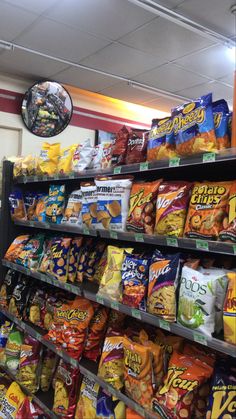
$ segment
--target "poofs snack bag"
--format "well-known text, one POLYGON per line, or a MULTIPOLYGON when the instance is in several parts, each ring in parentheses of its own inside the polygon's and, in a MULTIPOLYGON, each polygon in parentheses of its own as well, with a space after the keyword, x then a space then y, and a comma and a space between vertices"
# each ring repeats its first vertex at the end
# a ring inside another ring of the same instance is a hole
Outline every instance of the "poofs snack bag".
POLYGON ((161 160, 169 158, 176 156, 174 137, 173 122, 172 118, 168 117, 168 118, 153 120, 154 124, 153 124, 149 134, 147 149, 147 160, 150 161, 161 160))
POLYGON ((58 162, 60 154, 60 143, 51 144, 47 143, 43 143, 39 159, 39 164, 38 164, 40 172, 43 174, 51 176, 57 172, 58 162))

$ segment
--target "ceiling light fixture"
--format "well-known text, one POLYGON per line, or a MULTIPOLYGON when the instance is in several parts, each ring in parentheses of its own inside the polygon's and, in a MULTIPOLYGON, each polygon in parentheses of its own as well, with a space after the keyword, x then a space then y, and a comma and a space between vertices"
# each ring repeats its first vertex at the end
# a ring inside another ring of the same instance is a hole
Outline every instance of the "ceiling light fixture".
POLYGON ((184 16, 166 7, 159 4, 152 0, 127 0, 130 2, 142 8, 174 23, 200 35, 217 42, 223 44, 224 46, 231 47, 235 46, 235 41, 228 37, 196 22, 195 21, 184 16))

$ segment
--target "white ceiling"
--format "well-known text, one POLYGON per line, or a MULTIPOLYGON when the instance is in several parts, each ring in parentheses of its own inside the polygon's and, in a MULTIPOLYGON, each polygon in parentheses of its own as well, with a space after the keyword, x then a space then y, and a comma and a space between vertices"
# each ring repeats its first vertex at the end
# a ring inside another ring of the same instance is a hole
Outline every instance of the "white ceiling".
MULTIPOLYGON (((193 98, 212 91, 215 100, 223 97, 232 103, 234 63, 228 48, 166 20, 125 0, 0 0, 0 39, 18 44, 27 48, 36 50, 42 53, 124 77, 189 98, 193 98)), ((23 76, 35 80, 46 77, 64 83, 70 84, 109 96, 167 111, 184 100, 164 98, 152 93, 136 89, 117 79, 72 66, 17 49, 10 51, 0 50, 0 72, 23 76)), ((232 0, 153 0, 174 10, 230 38, 236 35, 234 19, 229 10, 232 0)))

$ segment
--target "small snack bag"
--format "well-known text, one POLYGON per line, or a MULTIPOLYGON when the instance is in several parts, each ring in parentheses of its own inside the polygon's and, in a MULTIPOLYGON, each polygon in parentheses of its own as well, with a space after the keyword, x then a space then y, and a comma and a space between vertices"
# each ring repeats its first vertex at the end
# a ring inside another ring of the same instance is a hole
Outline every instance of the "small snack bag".
POLYGON ((82 227, 82 218, 81 214, 82 204, 82 193, 80 189, 72 192, 69 197, 66 208, 64 212, 64 215, 62 219, 62 223, 71 224, 75 225, 79 227, 82 227))
POLYGON ((223 99, 217 101, 212 103, 213 114, 216 139, 217 147, 218 150, 222 150, 230 147, 230 139, 228 129, 228 124, 229 110, 227 102, 223 99))
POLYGON ((48 200, 48 195, 44 194, 38 194, 37 202, 36 205, 34 213, 32 219, 34 221, 42 222, 46 222, 46 211, 48 200))
POLYGON ((149 133, 147 148, 147 160, 150 161, 161 160, 171 158, 176 156, 174 137, 174 133, 173 120, 171 117, 168 117, 163 119, 157 119, 153 120, 153 124, 149 133))
POLYGON ((52 240, 50 250, 50 255, 49 266, 47 272, 57 279, 63 282, 66 282, 68 278, 69 258, 70 247, 71 241, 73 239, 64 237, 65 238, 56 238, 52 240))
POLYGON ((58 165, 58 173, 63 174, 69 174, 72 170, 72 161, 73 155, 75 151, 76 147, 76 145, 74 145, 61 149, 58 165))
POLYGON ((30 238, 21 251, 16 259, 16 263, 22 265, 27 268, 30 269, 34 270, 38 269, 42 256, 43 256, 44 246, 45 235, 40 233, 30 238))
POLYGON ((65 201, 65 185, 50 185, 49 190, 49 194, 47 202, 46 211, 46 221, 50 223, 53 223, 60 224, 63 216, 65 201))
POLYGON ((236 181, 233 181, 230 190, 228 204, 228 209, 227 216, 224 217, 223 222, 223 230, 220 231, 219 236, 219 240, 227 242, 236 243, 236 181))
POLYGON ((57 356, 54 355, 56 354, 47 348, 44 348, 43 353, 41 370, 40 377, 40 388, 43 392, 47 392, 49 389, 51 385, 55 371, 57 362, 58 361, 57 356))
POLYGON ((98 371, 98 376, 119 391, 123 387, 124 383, 124 358, 123 341, 123 337, 120 332, 113 330, 109 328, 106 335, 104 342, 102 353, 100 360, 98 371))
POLYGON ((125 164, 129 164, 138 163, 146 161, 147 151, 147 145, 148 133, 140 129, 134 129, 132 128, 129 136, 127 148, 127 151, 125 159, 125 164))
POLYGON ((51 176, 55 174, 57 172, 60 153, 60 143, 48 144, 50 143, 43 143, 39 159, 39 170, 42 174, 51 176))
POLYGON ((17 372, 19 366, 20 358, 21 346, 23 342, 23 337, 22 333, 14 328, 10 331, 5 349, 6 363, 6 367, 15 375, 17 372))
POLYGON ((27 217, 28 220, 33 220, 35 213, 36 208, 38 200, 38 194, 32 191, 33 192, 29 192, 25 193, 24 197, 24 201, 27 217))
POLYGON ((115 141, 113 146, 112 155, 112 166, 122 165, 126 163, 125 162, 127 152, 129 136, 129 131, 124 125, 118 132, 116 135, 115 141))
POLYGON ((13 221, 18 220, 27 220, 27 215, 25 207, 25 205, 22 192, 18 189, 15 189, 14 191, 10 193, 9 198, 10 207, 11 213, 11 218, 13 221))
POLYGON ((78 400, 74 419, 97 419, 96 411, 97 401, 97 397, 99 388, 99 384, 98 384, 94 381, 88 377, 84 376, 83 377, 83 378, 80 390, 79 398, 78 400))
POLYGON ((93 229, 97 227, 97 189, 95 184, 90 182, 82 182, 80 186, 81 186, 82 200, 82 206, 81 213, 82 221, 83 225, 87 227, 88 228, 92 228, 93 229))
POLYGON ((85 139, 82 144, 78 144, 74 152, 72 159, 72 170, 75 172, 80 172, 84 170, 89 168, 91 164, 93 155, 93 146, 92 148, 90 139, 85 139))
POLYGON ((5 254, 4 259, 5 259, 11 262, 15 262, 18 256, 23 249, 25 245, 28 241, 30 237, 29 235, 20 235, 22 236, 17 236, 11 244, 5 254))
POLYGON ((31 336, 25 336, 21 347, 19 363, 19 370, 17 376, 19 381, 30 393, 34 394, 39 388, 39 378, 38 374, 39 370, 40 350, 41 345, 39 341, 31 336))
POLYGON ((223 322, 224 336, 224 340, 229 343, 234 344, 236 345, 236 303, 235 305, 236 299, 236 273, 234 272, 229 272, 228 271, 227 276, 229 280, 229 283, 224 303, 223 312, 223 322))
POLYGON ((57 368, 55 377, 54 394, 53 412, 61 418, 66 419, 73 419, 74 417, 76 406, 76 401, 79 383, 80 378, 80 374, 79 369, 74 367, 70 364, 66 363, 61 359, 57 368))

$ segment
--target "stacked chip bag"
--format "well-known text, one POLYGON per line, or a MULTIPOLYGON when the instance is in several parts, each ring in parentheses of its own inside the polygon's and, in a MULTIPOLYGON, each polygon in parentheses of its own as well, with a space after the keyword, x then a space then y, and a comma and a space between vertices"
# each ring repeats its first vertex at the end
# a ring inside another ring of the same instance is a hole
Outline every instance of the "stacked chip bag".
POLYGON ((15 286, 10 299, 8 309, 10 313, 18 318, 23 318, 26 308, 29 297, 30 292, 29 283, 29 278, 22 275, 19 282, 15 286))
POLYGON ((93 229, 97 227, 97 189, 95 184, 91 182, 84 182, 79 186, 81 186, 82 200, 82 208, 81 210, 82 222, 85 227, 93 229))
POLYGON ((71 172, 72 170, 72 158, 76 147, 75 143, 74 145, 61 149, 58 165, 58 172, 61 174, 67 174, 71 172))
POLYGON ((230 189, 229 195, 228 206, 227 216, 224 217, 223 222, 223 228, 220 232, 219 235, 219 239, 222 241, 230 242, 232 243, 236 243, 236 181, 233 181, 231 186, 230 189))
POLYGON ((0 417, 3 418, 12 419, 16 418, 16 417, 18 410, 24 401, 26 397, 26 396, 21 389, 21 387, 14 381, 13 381, 8 388, 2 400, 1 399, 0 412, 0 417))
POLYGON ((173 119, 169 117, 166 118, 153 120, 152 126, 149 134, 147 148, 147 160, 150 161, 161 160, 174 157, 176 156, 174 134, 173 119))
POLYGON ((33 220, 35 212, 38 199, 38 194, 35 192, 33 191, 29 192, 31 191, 24 193, 24 201, 27 218, 29 220, 33 220))
POLYGON ((96 416, 98 418, 109 419, 113 418, 118 419, 123 419, 126 417, 125 412, 125 403, 113 396, 104 389, 100 387, 98 393, 97 397, 96 416))
POLYGON ((140 233, 153 234, 154 227, 155 223, 156 207, 156 201, 159 187, 162 179, 152 182, 134 182, 132 186, 130 195, 129 204, 129 209, 127 221, 126 226, 127 231, 134 231, 140 233))
POLYGON ((50 185, 49 190, 49 194, 46 207, 46 221, 50 223, 53 223, 60 224, 62 220, 65 202, 65 185, 50 185))
POLYGON ((21 405, 17 411, 16 415, 16 419, 37 419, 50 419, 50 418, 38 404, 34 402, 31 398, 27 397, 26 397, 21 405))
POLYGON ((96 170, 110 168, 111 164, 112 152, 112 142, 102 142, 95 146, 93 158, 92 163, 92 168, 96 170))
POLYGON ((68 281, 73 282, 76 280, 77 271, 78 267, 80 252, 82 245, 83 238, 81 237, 76 237, 72 239, 69 252, 69 256, 68 275, 68 281))
POLYGON ((118 132, 116 135, 115 141, 113 146, 112 155, 112 166, 121 165, 125 164, 126 155, 128 146, 129 134, 128 130, 124 125, 118 132))
POLYGON ((82 144, 77 145, 72 158, 72 170, 75 172, 80 172, 84 170, 89 168, 91 164, 93 155, 93 146, 92 148, 91 143, 90 139, 85 139, 82 144))
MULTIPOLYGON (((89 250, 88 254, 87 259, 83 265, 83 270, 82 274, 84 279, 91 281, 93 281, 93 277, 95 273, 96 267, 102 256, 106 246, 106 243, 101 241, 93 241, 93 245, 89 250)), ((78 270, 77 272, 77 278, 78 276, 78 270)))
POLYGON ((23 248, 16 259, 16 263, 20 264, 29 269, 35 270, 38 269, 43 253, 44 249, 44 245, 45 235, 40 233, 36 235, 31 237, 24 246, 23 248))
POLYGON ((17 283, 21 276, 22 275, 18 272, 11 269, 9 269, 6 274, 0 289, 0 306, 3 307, 7 308, 9 304, 12 294, 13 291, 17 283))
POLYGON ((212 107, 212 94, 210 93, 195 100, 176 107, 172 111, 173 124, 175 136, 176 151, 179 156, 189 156, 197 153, 208 152, 215 152, 217 148, 215 133, 214 121, 212 107))
POLYGON ((23 249, 25 245, 28 241, 30 237, 29 235, 22 235, 17 237, 16 237, 9 247, 5 254, 4 259, 9 260, 7 261, 15 262, 16 259, 18 255, 23 249))
POLYGON ((148 133, 140 129, 133 129, 132 127, 129 137, 127 147, 127 152, 125 158, 125 164, 129 164, 138 163, 146 161, 147 151, 147 143, 148 133))
POLYGON ((167 321, 172 322, 176 321, 176 309, 177 305, 176 298, 176 293, 178 282, 180 263, 180 254, 170 255, 163 255, 157 250, 155 250, 151 262, 149 273, 148 295, 147 300, 147 310, 149 313, 157 315, 167 321))
POLYGON ((124 381, 124 361, 123 338, 122 334, 120 331, 109 328, 107 331, 99 364, 98 372, 98 376, 119 391, 123 387, 124 381))
POLYGON ((68 224, 72 224, 77 226, 80 227, 82 226, 82 218, 81 214, 82 204, 82 194, 80 189, 79 189, 72 192, 69 197, 66 208, 64 212, 64 215, 62 219, 62 223, 68 224))
POLYGON ((125 231, 126 222, 129 208, 128 207, 130 192, 132 184, 132 177, 100 177, 95 179, 95 181, 97 188, 97 228, 103 229, 107 229, 119 231, 125 231))
POLYGON ((80 377, 79 369, 71 366, 71 365, 66 363, 61 359, 57 368, 55 378, 54 389, 54 393, 53 412, 61 418, 68 419, 73 419, 75 414, 77 393, 80 377))
POLYGON ((87 265, 88 257, 91 252, 95 251, 95 244, 92 238, 86 238, 83 242, 80 253, 79 253, 77 270, 76 277, 76 281, 80 283, 82 283, 83 282, 85 270, 87 265))
POLYGON ((23 338, 23 342, 21 346, 19 364, 19 368, 17 376, 19 381, 29 392, 34 394, 39 388, 39 377, 38 373, 39 371, 40 349, 41 344, 38 340, 31 336, 27 335, 23 338))
POLYGON ((26 211, 25 206, 23 195, 21 190, 17 189, 16 189, 12 191, 9 196, 10 210, 11 214, 11 218, 13 221, 18 220, 27 220, 27 215, 26 211))
POLYGON ((102 345, 104 337, 106 330, 108 317, 109 309, 94 302, 94 309, 95 311, 93 316, 89 325, 88 334, 86 339, 85 346, 83 353, 83 357, 95 361, 97 361, 101 354, 102 345))
POLYGON ((50 143, 43 143, 40 153, 39 162, 39 170, 42 174, 51 176, 57 172, 58 163, 60 154, 60 143, 48 144, 50 143))
POLYGON ((40 388, 43 392, 47 392, 49 390, 55 371, 58 359, 54 352, 53 352, 47 348, 44 348, 43 351, 42 363, 41 367, 40 380, 40 388))
POLYGON ((78 402, 76 407, 75 418, 73 419, 97 419, 96 411, 97 403, 97 398, 99 387, 99 385, 94 381, 88 377, 84 376, 82 381, 78 402))
POLYGON ((23 337, 22 333, 14 328, 10 331, 5 349, 6 363, 6 367, 15 375, 17 371, 19 366, 20 358, 21 346, 23 342, 23 337))
POLYGON ((6 356, 5 349, 8 339, 8 337, 13 327, 13 323, 8 322, 10 321, 6 321, 1 325, 0 330, 0 365, 5 365, 6 363, 6 356))
POLYGON ((224 303, 223 312, 223 322, 224 336, 224 340, 229 343, 234 344, 236 345, 236 273, 234 272, 228 272, 227 275, 229 282, 227 291, 224 303))
POLYGON ((32 287, 27 306, 26 313, 26 319, 37 326, 43 328, 44 325, 45 307, 47 295, 45 288, 39 289, 36 287, 32 287))
POLYGON ((50 256, 48 268, 49 269, 45 270, 55 278, 63 282, 67 282, 68 276, 69 260, 70 246, 72 239, 66 237, 62 238, 53 238, 50 247, 50 256))
POLYGON ((223 99, 217 101, 212 103, 213 114, 216 139, 217 147, 218 150, 222 150, 230 147, 230 139, 228 129, 229 110, 227 102, 223 99))

